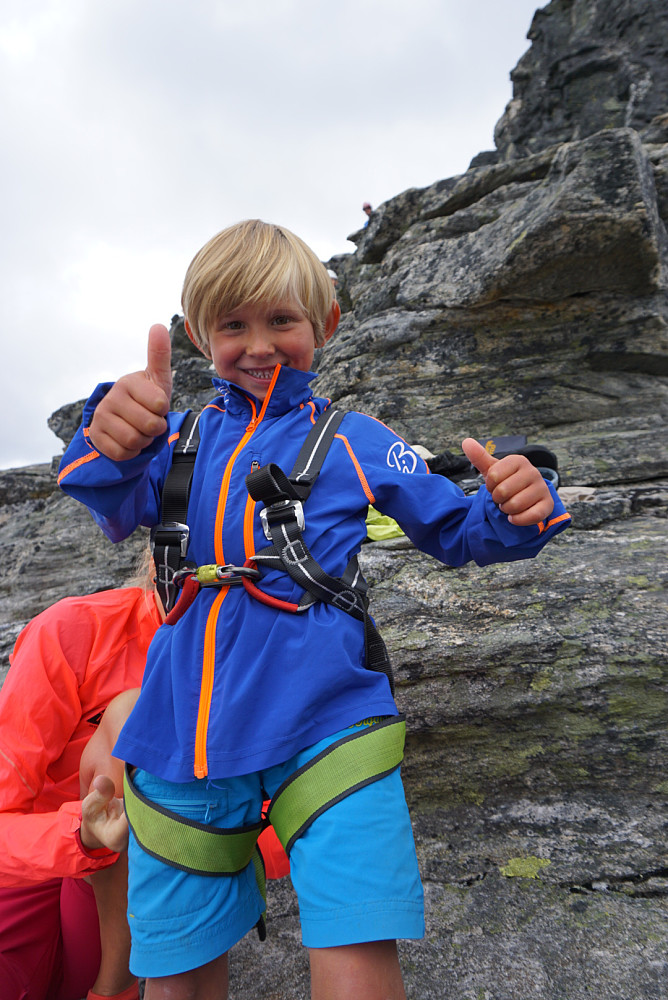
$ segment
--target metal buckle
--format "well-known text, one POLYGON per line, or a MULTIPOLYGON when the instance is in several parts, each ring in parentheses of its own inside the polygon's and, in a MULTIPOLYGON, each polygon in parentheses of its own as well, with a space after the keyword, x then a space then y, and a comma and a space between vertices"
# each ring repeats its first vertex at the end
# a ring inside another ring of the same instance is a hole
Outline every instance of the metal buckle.
POLYGON ((201 586, 212 586, 221 585, 228 586, 241 584, 243 576, 255 580, 260 578, 259 570, 255 568, 230 564, 221 565, 213 564, 205 566, 199 566, 195 572, 201 586))
POLYGON ((305 526, 305 521, 302 502, 299 500, 289 500, 278 501, 260 510, 260 517, 265 537, 272 542, 271 529, 271 525, 276 523, 280 524, 292 519, 296 520, 298 528, 303 531, 305 526))
POLYGON ((184 559, 188 550, 190 530, 187 524, 183 524, 178 522, 171 522, 155 526, 151 532, 151 551, 154 551, 156 544, 168 546, 178 542, 180 549, 180 554, 184 559))

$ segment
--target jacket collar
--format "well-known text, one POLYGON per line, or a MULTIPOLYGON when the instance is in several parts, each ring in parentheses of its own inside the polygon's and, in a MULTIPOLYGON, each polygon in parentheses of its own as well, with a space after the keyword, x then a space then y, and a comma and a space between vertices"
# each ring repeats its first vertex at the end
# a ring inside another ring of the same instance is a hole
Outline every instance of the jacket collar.
POLYGON ((292 409, 307 402, 312 396, 309 383, 318 376, 314 371, 303 371, 278 365, 278 375, 264 402, 259 401, 255 396, 234 383, 217 377, 212 378, 213 387, 223 396, 226 412, 246 418, 250 416, 259 414, 264 405, 264 416, 270 418, 280 416, 292 409))

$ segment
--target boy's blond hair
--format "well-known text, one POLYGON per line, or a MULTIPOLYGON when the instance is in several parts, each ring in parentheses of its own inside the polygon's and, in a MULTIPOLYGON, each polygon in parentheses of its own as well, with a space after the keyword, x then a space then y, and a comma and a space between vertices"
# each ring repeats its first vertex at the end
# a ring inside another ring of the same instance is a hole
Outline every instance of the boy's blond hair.
POLYGON ((246 220, 223 230, 206 243, 191 261, 185 276, 181 300, 189 335, 196 345, 206 356, 210 357, 208 332, 218 318, 246 304, 296 301, 313 326, 316 347, 325 343, 325 323, 334 299, 333 287, 324 265, 304 242, 288 230, 259 220, 246 220))

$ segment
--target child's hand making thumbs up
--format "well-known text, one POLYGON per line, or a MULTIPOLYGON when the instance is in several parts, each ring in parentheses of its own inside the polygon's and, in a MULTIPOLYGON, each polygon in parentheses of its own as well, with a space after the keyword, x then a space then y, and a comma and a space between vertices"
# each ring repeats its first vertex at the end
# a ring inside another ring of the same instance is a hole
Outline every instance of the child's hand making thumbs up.
POLYGON ((89 431, 89 440, 96 450, 113 460, 118 461, 134 458, 158 436, 164 432, 167 426, 165 417, 169 410, 172 387, 171 356, 171 344, 167 327, 158 324, 151 327, 149 333, 146 370, 121 377, 112 387, 96 408, 89 431))
POLYGON ((509 522, 515 525, 522 526, 537 524, 546 520, 553 511, 554 503, 548 487, 540 472, 525 456, 512 454, 500 459, 495 458, 478 442, 470 437, 462 441, 462 449, 473 466, 483 475, 486 488, 501 511, 508 516, 509 522))

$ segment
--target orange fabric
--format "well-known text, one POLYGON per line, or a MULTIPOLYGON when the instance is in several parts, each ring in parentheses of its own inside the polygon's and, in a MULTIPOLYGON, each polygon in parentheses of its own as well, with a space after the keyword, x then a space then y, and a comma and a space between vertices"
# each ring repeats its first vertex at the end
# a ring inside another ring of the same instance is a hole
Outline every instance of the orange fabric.
MULTIPOLYGON (((62 600, 36 617, 20 634, 10 659, 11 667, 0 693, 0 887, 23 886, 59 877, 81 877, 115 862, 117 855, 105 850, 87 852, 80 840, 79 762, 85 746, 110 701, 121 692, 141 684, 148 647, 161 620, 153 596, 138 588, 127 588, 62 600)), ((271 827, 260 838, 268 878, 278 878, 289 872, 289 861, 271 827)))
POLYGON ((258 844, 265 866, 266 879, 279 879, 289 874, 290 870, 290 862, 273 828, 269 827, 263 831, 258 839, 258 844))
POLYGON ((11 667, 0 693, 0 886, 23 885, 56 877, 81 876, 109 865, 117 856, 107 853, 101 859, 84 851, 77 834, 80 825, 79 766, 81 754, 102 712, 119 692, 141 684, 148 646, 160 621, 153 596, 137 587, 62 600, 33 620, 19 636, 11 659, 11 667))
MULTIPOLYGON (((252 420, 227 463, 221 483, 216 512, 214 531, 215 556, 217 564, 222 565, 226 564, 222 545, 222 528, 228 495, 230 481, 235 460, 252 435, 256 425, 256 416, 252 420)), ((253 412, 255 415, 255 404, 250 401, 253 412)))
POLYGON ((93 451, 73 462, 61 471, 57 480, 58 486, 69 474, 69 473, 81 465, 89 462, 99 457, 99 453, 97 451, 93 451))
POLYGON ((212 605, 207 622, 205 635, 202 674, 196 732, 194 772, 196 778, 206 777, 208 773, 207 751, 206 742, 211 705, 211 697, 213 688, 215 669, 215 634, 220 608, 229 591, 229 586, 221 587, 212 605))
POLYGON ((361 466, 355 455, 348 439, 343 435, 338 433, 334 436, 343 442, 354 466, 367 499, 372 506, 375 502, 375 497, 370 488, 361 466))

